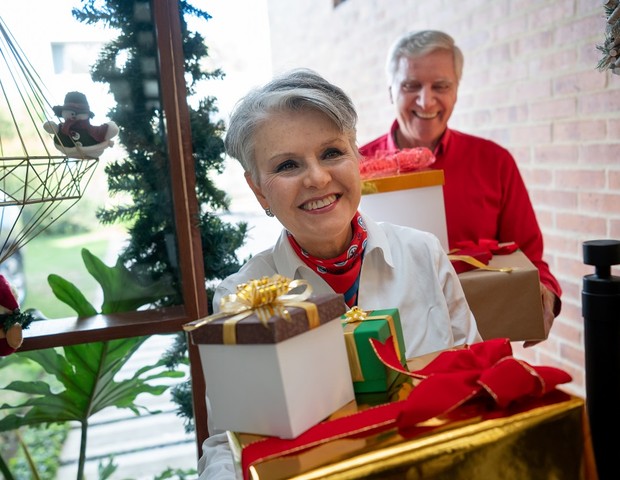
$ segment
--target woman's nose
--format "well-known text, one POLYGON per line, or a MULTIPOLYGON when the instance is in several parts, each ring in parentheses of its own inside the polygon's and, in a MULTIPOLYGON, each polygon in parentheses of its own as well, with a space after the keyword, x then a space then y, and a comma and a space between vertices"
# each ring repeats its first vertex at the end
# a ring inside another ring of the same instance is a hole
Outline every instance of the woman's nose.
POLYGON ((307 188, 315 187, 316 188, 320 188, 326 185, 331 179, 331 175, 328 169, 326 168, 318 162, 309 165, 304 179, 304 183, 307 188))

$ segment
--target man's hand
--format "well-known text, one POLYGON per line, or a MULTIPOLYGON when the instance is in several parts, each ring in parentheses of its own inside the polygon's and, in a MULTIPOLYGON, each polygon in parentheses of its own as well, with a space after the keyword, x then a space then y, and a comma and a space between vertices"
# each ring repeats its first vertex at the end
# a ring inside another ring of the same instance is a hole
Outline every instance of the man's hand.
MULTIPOLYGON (((555 317, 554 314, 554 307, 556 299, 555 294, 546 287, 541 283, 540 288, 542 302, 544 326, 545 332, 545 338, 547 338, 551 329, 555 317)), ((541 341, 526 341, 523 346, 527 348, 535 345, 541 341)))

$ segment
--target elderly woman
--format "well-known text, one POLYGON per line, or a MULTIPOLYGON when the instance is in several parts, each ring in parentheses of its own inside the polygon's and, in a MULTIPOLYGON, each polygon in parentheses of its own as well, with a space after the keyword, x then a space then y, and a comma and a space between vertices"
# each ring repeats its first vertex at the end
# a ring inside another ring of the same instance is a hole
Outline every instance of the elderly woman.
MULTIPOLYGON (((457 276, 438 239, 429 233, 391 224, 377 223, 358 211, 361 195, 361 184, 358 163, 360 154, 356 145, 356 111, 346 93, 308 69, 297 69, 282 75, 244 97, 233 111, 225 141, 227 153, 241 162, 246 180, 267 215, 276 217, 284 227, 278 240, 272 248, 254 256, 236 273, 227 278, 218 286, 214 300, 215 309, 223 295, 234 293, 237 285, 253 279, 276 274, 308 281, 316 293, 333 292, 342 293, 349 306, 356 305, 365 310, 399 307, 407 358, 481 340, 457 276)), ((205 444, 199 467, 202 471, 200 479, 234 478, 232 462, 224 434, 212 434, 205 444)))

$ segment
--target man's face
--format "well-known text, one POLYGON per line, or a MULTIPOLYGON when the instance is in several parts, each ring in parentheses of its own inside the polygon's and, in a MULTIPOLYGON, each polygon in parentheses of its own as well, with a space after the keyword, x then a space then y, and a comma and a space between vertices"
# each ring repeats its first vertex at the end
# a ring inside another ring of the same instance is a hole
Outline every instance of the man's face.
POLYGON ((400 148, 427 147, 433 150, 447 127, 448 121, 452 113, 457 99, 458 81, 455 70, 453 56, 451 52, 440 50, 416 57, 400 59, 393 83, 390 87, 390 94, 392 102, 396 108, 396 115, 399 126, 397 134, 397 142, 400 148))

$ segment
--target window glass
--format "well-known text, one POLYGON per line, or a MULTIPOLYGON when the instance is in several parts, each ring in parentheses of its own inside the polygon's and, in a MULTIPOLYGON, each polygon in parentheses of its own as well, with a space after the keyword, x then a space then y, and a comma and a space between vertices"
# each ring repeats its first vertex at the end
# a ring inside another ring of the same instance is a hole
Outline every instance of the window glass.
POLYGON ((133 310, 156 306, 144 292, 168 304, 180 303, 180 286, 165 128, 161 106, 154 28, 147 2, 137 3, 134 13, 140 31, 138 56, 132 60, 125 54, 130 48, 122 49, 114 56, 104 48, 121 33, 100 22, 92 24, 79 21, 70 10, 82 2, 65 0, 57 2, 20 1, 2 15, 6 40, 4 51, 12 55, 0 69, 2 87, 6 92, 0 106, 0 155, 3 159, 0 180, 2 212, 0 246, 2 250, 0 271, 18 291, 22 309, 35 308, 46 318, 70 317, 76 312, 55 297, 50 281, 55 281, 57 290, 69 281, 97 311, 101 312, 104 293, 100 280, 92 276, 93 265, 105 268, 110 280, 124 285, 114 293, 137 298, 124 298, 124 309, 133 310), (135 198, 137 190, 144 203, 141 212, 157 210, 157 219, 136 212, 135 198), (140 264, 130 277, 117 262, 121 253, 124 265, 140 264), (145 236, 128 254, 130 237, 145 236), (139 77, 142 91, 138 94, 129 78, 139 77), (131 169, 150 162, 148 175, 131 169), (101 52, 106 54, 111 63, 107 64, 101 52), (110 181, 116 186, 111 192, 108 187, 110 181))

